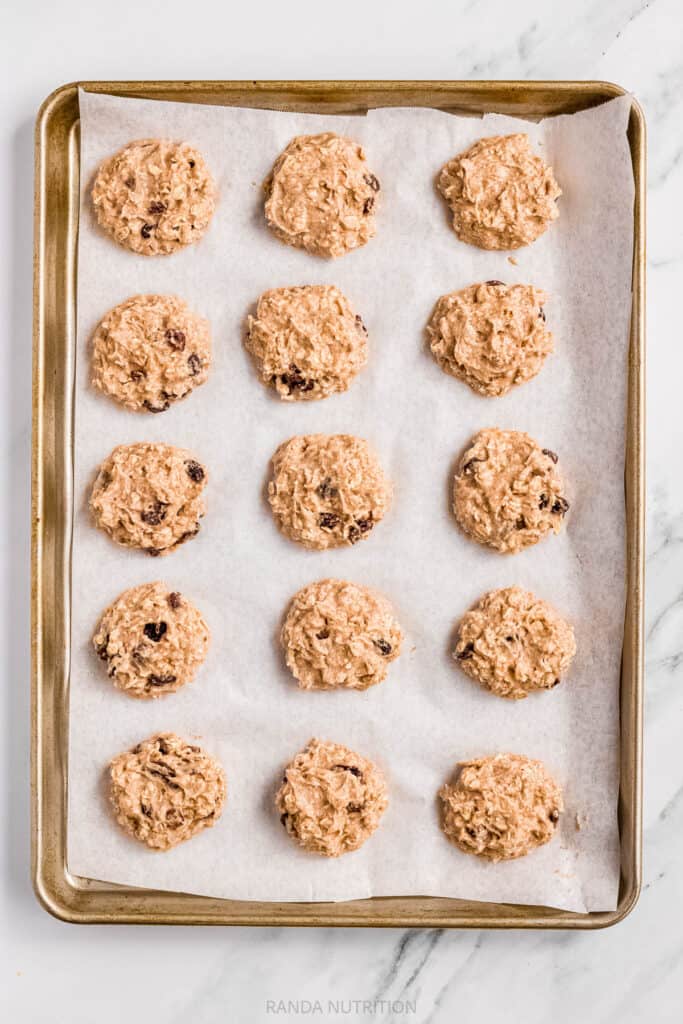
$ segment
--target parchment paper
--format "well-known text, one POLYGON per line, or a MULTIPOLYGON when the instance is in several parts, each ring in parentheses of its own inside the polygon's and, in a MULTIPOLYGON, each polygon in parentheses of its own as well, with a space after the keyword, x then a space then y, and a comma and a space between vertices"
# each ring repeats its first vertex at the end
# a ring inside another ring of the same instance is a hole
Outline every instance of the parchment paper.
POLYGON ((618 886, 618 693, 624 605, 625 560, 623 471, 632 240, 633 181, 626 132, 630 98, 617 99, 594 110, 529 124, 498 116, 472 120, 426 109, 385 109, 360 117, 317 116, 132 100, 80 93, 82 194, 79 247, 74 526, 68 860, 72 873, 118 883, 242 899, 325 900, 416 894, 548 905, 577 911, 614 909, 618 886), (271 456, 281 440, 307 432, 351 432, 370 439, 395 485, 394 507, 368 540, 344 551, 308 552, 280 537, 263 496, 271 456), (119 248, 94 224, 88 193, 101 160, 133 139, 163 136, 186 140, 202 149, 222 194, 213 223, 200 244, 174 256, 145 259, 119 248), (264 226, 260 185, 278 154, 295 134, 326 130, 349 134, 365 143, 371 168, 382 182, 377 236, 362 250, 330 263, 284 246, 264 226), (103 313, 132 294, 157 291, 178 293, 212 321, 216 361, 208 384, 158 417, 124 411, 89 387, 90 336, 103 313), (282 404, 261 385, 241 344, 243 320, 262 290, 306 283, 336 283, 368 324, 371 359, 348 393, 318 403, 282 404), (454 461, 475 431, 488 426, 525 430, 559 454, 571 507, 564 532, 515 557, 483 550, 460 534, 449 508, 454 461), (546 309, 557 347, 539 376, 504 398, 486 400, 441 372, 425 347, 424 326, 439 295, 490 278, 538 284, 552 295, 546 309), (364 693, 302 693, 285 669, 276 638, 286 603, 300 586, 330 575, 375 586, 391 597, 408 638, 385 683, 364 693), (456 240, 433 182, 441 164, 479 137, 521 129, 540 145, 561 183, 560 218, 540 240, 512 255, 479 251, 456 240), (435 793, 459 760, 505 751, 540 757, 564 787, 566 808, 556 840, 524 860, 492 866, 460 853, 441 835, 435 793), (218 825, 169 853, 153 853, 118 830, 107 804, 104 774, 109 758, 159 729, 195 737, 224 763, 229 782, 228 804, 218 825), (116 444, 159 440, 193 449, 209 470, 208 512, 198 537, 162 560, 119 548, 91 525, 86 504, 97 466, 116 444), (575 625, 579 650, 568 679, 555 690, 514 703, 492 697, 458 671, 449 655, 456 620, 486 590, 517 583, 552 601, 575 625), (158 578, 188 595, 204 611, 214 635, 210 655, 197 680, 179 693, 154 702, 135 702, 112 687, 91 649, 91 634, 101 612, 124 588, 158 578), (332 861, 304 853, 288 839, 271 805, 285 763, 313 736, 339 741, 378 761, 388 776, 391 803, 379 829, 360 851, 332 861))

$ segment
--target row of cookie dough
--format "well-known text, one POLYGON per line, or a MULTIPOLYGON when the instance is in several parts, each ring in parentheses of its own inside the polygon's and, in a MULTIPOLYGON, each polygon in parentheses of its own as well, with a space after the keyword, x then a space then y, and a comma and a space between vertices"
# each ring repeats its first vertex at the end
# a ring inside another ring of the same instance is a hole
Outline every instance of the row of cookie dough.
MULTIPOLYGON (((286 663, 302 690, 348 689, 362 691, 385 680, 389 665, 400 656, 404 634, 388 599, 374 590, 345 580, 325 579, 306 585, 291 599, 279 636, 286 663)), ((202 615, 187 597, 158 581, 127 589, 104 611, 93 636, 93 646, 114 685, 132 698, 153 699, 173 693, 194 679, 208 652, 211 633, 202 615)), ((488 592, 464 615, 457 629, 453 658, 463 671, 496 696, 515 699, 555 687, 568 670, 576 650, 574 630, 551 605, 518 586, 488 592)))
MULTIPOLYGON (((273 473, 268 486, 268 499, 277 525, 285 536, 309 549, 321 550, 354 544, 368 536, 390 508, 393 488, 377 457, 365 440, 349 435, 316 435, 295 436, 280 446, 272 457, 273 473)), ((558 467, 558 456, 523 432, 486 429, 474 436, 460 460, 453 483, 453 509, 457 522, 468 537, 499 552, 514 553, 538 542, 546 535, 559 532, 569 507, 558 467)), ((206 469, 189 451, 160 443, 136 443, 116 447, 99 468, 89 501, 95 523, 121 546, 139 548, 154 556, 166 554, 197 534, 205 509, 202 493, 208 478, 206 469)))
MULTIPOLYGON (((91 195, 98 223, 119 245, 144 256, 171 254, 199 240, 207 230, 218 202, 218 189, 202 155, 188 143, 149 139, 132 142, 103 162, 96 175, 91 195)), ((324 258, 337 258, 366 244, 376 233, 375 215, 381 182, 369 169, 363 148, 355 141, 329 132, 294 138, 277 159, 265 183, 265 220, 275 236, 286 244, 324 258)), ((557 199, 562 194, 551 169, 532 149, 526 133, 483 138, 448 162, 438 174, 437 189, 451 208, 454 233, 464 242, 487 250, 508 250, 531 244, 558 216, 557 199)))
MULTIPOLYGON (((441 825, 447 838, 460 850, 494 862, 519 858, 553 839, 563 807, 562 790, 541 762, 518 754, 501 754, 458 764, 453 780, 440 788, 441 825)), ((154 850, 168 850, 216 823, 226 802, 227 784, 223 768, 215 758, 170 732, 154 735, 113 759, 109 767, 111 801, 118 824, 130 835, 154 850)), ((313 739, 287 766, 273 804, 288 835, 305 851, 332 858, 359 849, 376 830, 388 805, 387 785, 383 772, 374 762, 339 744, 313 739)))
MULTIPOLYGON (((271 289, 260 296, 254 316, 248 315, 244 344, 252 356, 261 380, 284 401, 316 401, 347 390, 368 359, 367 328, 340 289, 327 284, 271 289)), ((136 295, 107 312, 93 335, 91 381, 98 390, 131 410, 161 413, 207 381, 212 357, 210 324, 175 295, 136 295)), ((509 285, 491 280, 440 297, 426 328, 432 354, 445 372, 467 383, 477 394, 497 397, 537 375, 553 348, 553 338, 546 326, 546 293, 532 285, 509 285)))

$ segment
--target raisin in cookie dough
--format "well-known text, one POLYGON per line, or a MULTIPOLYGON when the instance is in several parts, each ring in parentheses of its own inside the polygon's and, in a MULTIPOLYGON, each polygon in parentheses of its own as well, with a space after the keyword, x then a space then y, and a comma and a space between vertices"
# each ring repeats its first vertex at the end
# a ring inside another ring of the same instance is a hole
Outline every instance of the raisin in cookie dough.
POLYGON ((288 609, 281 633, 281 641, 287 665, 303 690, 325 690, 341 688, 363 690, 385 680, 389 663, 399 657, 403 635, 389 601, 382 595, 368 588, 342 580, 327 579, 307 585, 295 595, 288 609))
POLYGON ((389 508, 392 492, 391 485, 373 451, 365 440, 349 435, 316 434, 294 437, 280 446, 273 457, 273 478, 268 485, 268 497, 275 520, 284 535, 310 549, 320 550, 353 544, 367 537, 389 508))
POLYGON ((217 200, 216 186, 201 154, 187 143, 156 139, 149 139, 132 142, 103 162, 97 173, 92 192, 92 199, 98 223, 116 242, 135 253, 147 256, 171 254, 200 239, 211 221, 217 200))
POLYGON ((494 862, 519 858, 553 839, 563 806, 561 789, 541 762, 519 754, 501 754, 461 763, 454 782, 443 786, 438 794, 442 802, 442 827, 447 838, 463 852, 473 854, 494 862))
POLYGON ((316 400, 347 390, 352 380, 367 362, 367 331, 360 316, 354 312, 345 296, 335 286, 322 285, 272 289, 266 292, 259 299, 255 316, 248 316, 245 345, 254 360, 263 383, 274 388, 283 401, 316 400))
POLYGON ((498 696, 513 699, 524 699, 530 692, 550 689, 557 685, 569 667, 576 652, 574 630, 551 605, 518 586, 488 592, 460 621, 453 657, 459 666, 483 687, 498 696))
POLYGON ((377 828, 388 803, 386 783, 383 774, 373 762, 339 744, 312 739, 287 767, 275 803, 282 823, 290 836, 305 850, 328 857, 335 857, 359 849, 377 828))
POLYGON ((506 285, 502 282, 491 280, 440 297, 427 327, 427 333, 432 353, 443 371, 465 382, 476 393, 491 397, 504 395, 514 386, 530 380, 540 372, 546 358, 553 351, 553 338, 546 326, 546 317, 543 307, 548 298, 545 292, 530 285, 506 285))
POLYGON ((165 851, 191 838, 206 828, 213 826, 220 816, 226 797, 226 778, 221 764, 198 746, 191 744, 172 733, 159 733, 140 743, 131 750, 122 753, 111 761, 109 768, 111 786, 110 797, 117 822, 130 835, 152 849, 165 851))
POLYGON ((136 443, 115 448, 99 469, 90 499, 90 506, 95 524, 102 529, 119 545, 141 549, 152 555, 165 555, 198 533, 205 510, 202 493, 207 481, 207 471, 189 451, 164 444, 136 443))
POLYGON ((129 696, 142 699, 152 699, 172 693, 194 679, 208 652, 210 637, 208 626, 199 612, 188 599, 162 582, 152 582, 126 590, 103 614, 93 637, 93 645, 98 656, 106 665, 108 674, 115 686, 129 696))
POLYGON ((96 388, 127 408, 136 411, 162 412, 207 380, 211 359, 211 339, 208 321, 192 312, 183 300, 173 295, 137 295, 110 310, 98 326, 94 334, 91 379, 96 388))
POLYGON ((459 462, 454 484, 454 512, 460 527, 471 539, 504 553, 515 553, 536 543, 549 533, 559 533, 569 504, 563 496, 564 485, 557 467, 558 456, 548 449, 543 449, 526 433, 492 428, 480 431, 473 439, 459 462))
POLYGON ((550 166, 532 150, 528 135, 522 133, 481 139, 446 164, 441 171, 436 186, 451 208, 454 232, 463 241, 486 250, 512 250, 528 245, 537 239, 559 214, 556 202, 561 193, 550 166))
POLYGON ((270 229, 281 241, 317 256, 335 258, 364 245, 376 233, 374 210, 380 185, 376 176, 369 170, 363 149, 357 142, 331 133, 295 137, 279 157, 264 185, 266 194, 265 215, 270 229))

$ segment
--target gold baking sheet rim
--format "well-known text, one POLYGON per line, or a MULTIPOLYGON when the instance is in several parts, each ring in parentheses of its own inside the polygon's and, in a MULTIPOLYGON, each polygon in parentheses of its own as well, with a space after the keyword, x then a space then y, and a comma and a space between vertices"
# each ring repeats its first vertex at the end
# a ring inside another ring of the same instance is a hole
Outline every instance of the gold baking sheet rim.
POLYGON ((636 904, 641 886, 644 547, 645 145, 645 123, 641 108, 633 101, 628 130, 635 182, 634 237, 625 484, 627 552, 627 591, 620 693, 620 774, 619 815, 621 870, 618 906, 614 911, 582 914, 548 908, 433 897, 392 897, 333 903, 308 903, 236 901, 119 886, 70 875, 67 865, 67 789, 71 523, 72 519, 72 416, 79 187, 78 88, 121 96, 326 113, 354 112, 381 106, 428 106, 476 116, 490 111, 531 118, 583 110, 625 93, 621 87, 603 82, 444 81, 332 81, 146 82, 77 82, 60 87, 45 100, 37 117, 35 144, 34 249, 31 656, 32 660, 32 747, 31 756, 32 878, 38 900, 54 916, 73 923, 134 923, 317 926, 520 928, 600 928, 621 921, 636 904))

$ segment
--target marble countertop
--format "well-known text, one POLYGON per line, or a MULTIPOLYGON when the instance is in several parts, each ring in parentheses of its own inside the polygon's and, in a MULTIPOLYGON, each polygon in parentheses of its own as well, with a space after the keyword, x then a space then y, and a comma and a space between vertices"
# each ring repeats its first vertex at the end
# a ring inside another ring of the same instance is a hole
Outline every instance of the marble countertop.
POLYGON ((683 282, 683 207, 675 189, 683 187, 683 8, 679 0, 579 0, 563 5, 542 0, 466 0, 376 3, 348 0, 339 8, 310 0, 292 4, 231 5, 209 0, 187 7, 178 0, 79 4, 78 0, 25 0, 5 16, 7 83, 0 95, 4 234, 2 285, 2 533, 4 656, 1 712, 4 783, 0 798, 4 840, 0 848, 2 972, 7 1009, 14 1024, 52 1022, 118 1024, 123 1020, 247 1023, 274 1020, 448 1022, 465 1012, 469 1020, 526 1022, 679 1021, 683 981, 683 880, 683 769, 679 751, 683 719, 683 487, 676 483, 683 435, 679 376, 683 367, 675 308, 683 282), (644 850, 645 875, 642 896, 633 914, 615 928, 596 933, 282 930, 71 927, 52 919, 35 903, 29 883, 29 690, 28 611, 31 285, 33 117, 43 97, 65 80, 133 78, 575 78, 612 80, 632 90, 644 108, 649 133, 648 286, 648 552, 644 850))

